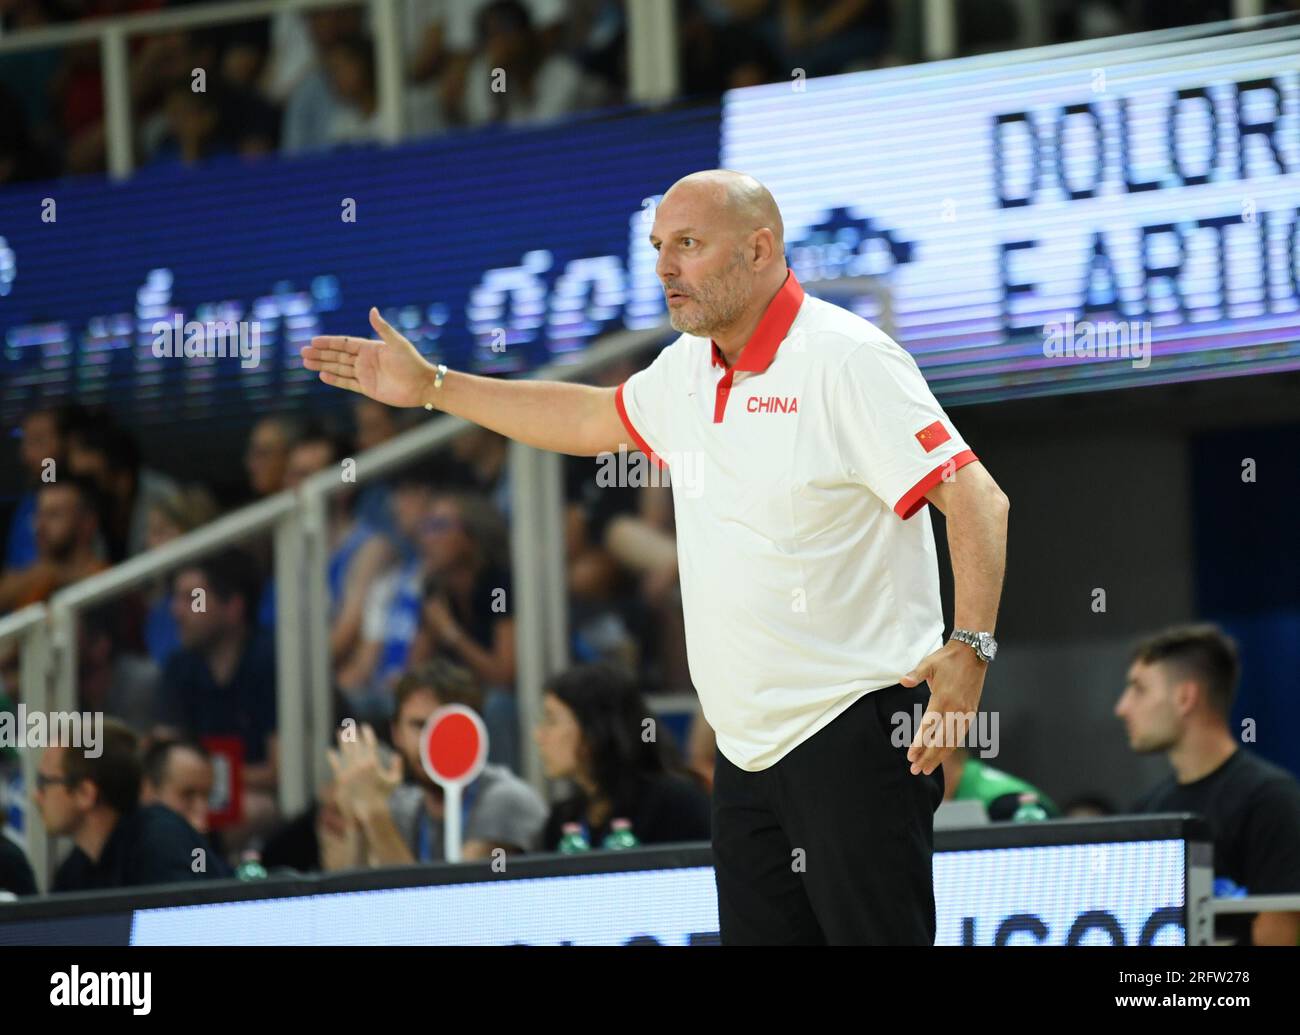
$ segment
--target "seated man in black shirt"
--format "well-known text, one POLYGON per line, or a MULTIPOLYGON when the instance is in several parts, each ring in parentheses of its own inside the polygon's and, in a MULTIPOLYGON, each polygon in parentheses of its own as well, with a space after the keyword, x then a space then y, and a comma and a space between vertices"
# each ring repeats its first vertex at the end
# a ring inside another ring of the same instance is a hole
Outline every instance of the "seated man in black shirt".
POLYGON ((209 849, 209 868, 217 870, 219 876, 233 876, 220 852, 220 841, 210 836, 210 803, 215 781, 214 765, 208 750, 195 741, 163 738, 154 741, 142 755, 142 783, 140 801, 142 805, 160 804, 181 816, 199 834, 209 849))
MULTIPOLYGON (((1228 878, 1252 895, 1300 893, 1300 785, 1289 772, 1241 749, 1229 726, 1239 669, 1235 643, 1214 625, 1172 627, 1139 645, 1133 653, 1126 685, 1114 711, 1126 724, 1131 747, 1138 752, 1164 751, 1175 773, 1134 805, 1135 813, 1192 812, 1206 817, 1214 840, 1214 871, 1217 878, 1228 878)), ((1295 946, 1300 938, 1300 912, 1258 913, 1246 928, 1246 914, 1224 917, 1217 926, 1221 933, 1239 940, 1248 934, 1254 944, 1295 946)))
POLYGON ((61 746, 46 748, 39 765, 34 800, 49 835, 71 837, 76 847, 58 869, 51 891, 66 892, 188 881, 217 876, 224 868, 215 866, 200 836, 179 816, 162 805, 138 806, 142 771, 135 734, 121 722, 105 718, 100 742, 101 754, 92 758, 82 749, 61 746))
POLYGON ((185 565, 175 573, 172 609, 182 646, 167 659, 160 682, 158 722, 192 737, 233 736, 243 741, 243 783, 246 788, 272 793, 277 787, 274 746, 276 721, 275 661, 274 641, 255 624, 261 576, 254 558, 241 549, 233 548, 185 565))

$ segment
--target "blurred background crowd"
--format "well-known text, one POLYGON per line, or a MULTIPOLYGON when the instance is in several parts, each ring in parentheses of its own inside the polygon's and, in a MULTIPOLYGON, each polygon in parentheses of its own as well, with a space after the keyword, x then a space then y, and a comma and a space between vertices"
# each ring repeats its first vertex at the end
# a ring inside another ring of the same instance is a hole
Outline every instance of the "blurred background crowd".
MULTIPOLYGON (((517 757, 512 694, 515 670, 507 532, 510 506, 505 439, 481 428, 462 435, 445 455, 404 471, 393 480, 337 493, 330 520, 331 655, 341 714, 386 720, 396 680, 406 670, 443 653, 469 669, 486 690, 485 709, 496 749, 507 762, 517 757)), ((341 432, 322 422, 276 414, 251 426, 243 454, 243 483, 178 481, 143 465, 135 434, 104 411, 72 405, 32 411, 22 422, 20 454, 28 484, 10 513, 0 592, 0 614, 47 599, 58 589, 202 526, 222 513, 298 485, 316 471, 335 470, 342 481, 345 462, 410 427, 410 415, 361 398, 352 405, 353 427, 341 432)), ((194 683, 196 655, 204 655, 219 674, 239 674, 253 700, 274 680, 272 642, 276 608, 267 545, 259 543, 183 568, 172 579, 90 615, 82 630, 80 683, 88 706, 101 707, 144 730, 176 686, 194 683), (200 592, 209 603, 202 612, 191 605, 200 592)), ((643 672, 654 689, 687 687, 669 491, 665 487, 597 486, 592 459, 566 458, 566 536, 574 659, 616 662, 643 672)), ((274 726, 274 714, 256 708, 241 720, 265 734, 274 726)), ((267 758, 267 745, 252 739, 248 758, 267 758)))
MULTIPOLYGON (((217 155, 318 152, 381 139, 370 8, 358 6, 297 12, 199 30, 146 34, 130 38, 129 67, 137 165, 197 161, 217 155)), ((533 125, 589 109, 614 107, 629 99, 625 0, 401 0, 400 7, 405 123, 409 138, 492 124, 533 125), (487 87, 497 70, 526 89, 495 94, 487 87)), ((809 78, 918 60, 917 7, 897 0, 677 0, 681 103, 713 99, 726 89, 788 80, 797 68, 809 78)), ((94 42, 0 56, 0 183, 105 171, 105 106, 99 45, 94 42)), ((1040 43, 1083 39, 1225 19, 1231 14, 1230 0, 1044 0, 1040 43)), ((0 33, 13 33, 119 14, 184 8, 197 0, 0 0, 0 33)), ((1024 8, 1013 0, 962 0, 955 5, 958 53, 970 54, 1024 45, 1024 8)), ((1296 9, 1298 0, 1267 0, 1265 10, 1296 9)))
MULTIPOLYGON (((666 722, 645 736, 652 693, 689 692, 668 486, 599 487, 592 458, 566 458, 566 554, 573 666, 546 682, 541 719, 521 730, 515 703, 515 629, 510 606, 509 493, 505 439, 475 427, 454 440, 453 448, 388 480, 339 492, 331 503, 327 581, 336 744, 322 746, 332 771, 305 814, 283 815, 278 804, 274 579, 264 542, 183 564, 153 586, 85 615, 78 624, 78 708, 108 715, 99 757, 64 746, 43 752, 35 788, 22 788, 15 751, 0 756, 10 818, 74 841, 51 890, 71 891, 290 869, 304 872, 437 861, 443 857, 443 793, 420 762, 419 733, 439 706, 460 703, 482 714, 490 734, 489 764, 465 793, 465 858, 489 859, 494 852, 573 851, 708 839, 714 743, 702 715, 675 733, 666 722), (534 737, 545 775, 560 790, 549 803, 521 776, 520 736, 534 737)), ((412 414, 357 397, 349 425, 268 415, 248 430, 241 484, 182 482, 143 466, 134 434, 106 413, 74 404, 33 409, 21 422, 20 454, 29 484, 10 513, 0 583, 0 614, 47 599, 59 589, 203 526, 226 510, 296 486, 319 471, 342 472, 356 453, 387 441, 409 424, 412 414)), ((1200 811, 1215 815, 1238 887, 1287 889, 1300 873, 1300 785, 1285 771, 1240 749, 1230 722, 1240 666, 1235 643, 1212 625, 1165 630, 1135 646, 1127 675, 1116 674, 1116 715, 1136 752, 1165 752, 1178 775, 1200 777, 1132 791, 1128 802, 1088 793, 1066 800, 964 748, 945 762, 947 799, 975 805, 982 820, 1019 822, 1131 812, 1200 811)), ((19 695, 17 646, 0 644, 0 711, 13 712, 19 695)), ((4 891, 36 891, 13 841, 0 847, 12 857, 4 891)), ((1294 945, 1299 916, 1267 914, 1283 927, 1254 932, 1294 945)))
MULTIPOLYGON (((518 770, 520 733, 545 738, 545 730, 520 731, 515 701, 515 631, 511 605, 506 440, 481 428, 462 435, 447 453, 384 482, 346 490, 333 497, 329 531, 330 646, 336 719, 369 725, 389 747, 402 745, 397 730, 418 731, 437 703, 467 703, 483 715, 490 734, 490 761, 504 772, 518 770), (420 703, 418 719, 400 713, 420 703)), ((161 744, 183 741, 190 763, 207 757, 201 742, 214 737, 237 742, 242 825, 226 834, 233 853, 264 840, 285 817, 277 815, 275 597, 268 542, 256 540, 181 566, 156 584, 87 613, 79 623, 77 684, 81 709, 105 712, 136 737, 142 758, 161 744)), ((411 424, 410 415, 358 397, 348 427, 284 416, 265 417, 249 429, 239 482, 179 481, 143 465, 135 435, 105 412, 73 404, 33 410, 22 421, 19 453, 28 485, 9 513, 0 583, 0 614, 47 600, 61 588, 199 528, 229 510, 296 486, 318 471, 342 471, 360 451, 382 444, 411 424)), ((596 749, 595 770, 615 774, 642 749, 619 731, 610 716, 649 716, 643 692, 689 691, 668 488, 598 487, 592 459, 567 458, 566 540, 572 657, 581 671, 548 709, 548 728, 586 722, 611 742, 596 749), (629 680, 623 693, 610 693, 622 675, 629 680)), ((667 731, 641 765, 677 769, 703 799, 711 772, 711 741, 703 726, 699 765, 692 766, 667 731)), ((18 698, 18 650, 14 641, 0 645, 0 710, 11 709, 18 698)), ((573 779, 574 758, 556 763, 554 746, 545 756, 549 775, 573 779)), ((707 836, 707 813, 687 813, 686 839, 707 836)), ((541 826, 514 842, 521 848, 540 845, 541 826)), ((537 794, 516 778, 515 789, 537 794)))

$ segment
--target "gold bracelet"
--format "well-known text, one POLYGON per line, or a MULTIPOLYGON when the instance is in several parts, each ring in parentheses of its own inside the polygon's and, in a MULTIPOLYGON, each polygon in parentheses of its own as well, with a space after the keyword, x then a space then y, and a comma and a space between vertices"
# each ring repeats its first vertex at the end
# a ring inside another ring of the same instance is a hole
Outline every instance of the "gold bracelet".
MULTIPOLYGON (((448 370, 446 364, 436 364, 435 371, 434 390, 440 390, 442 386, 443 380, 448 370)), ((424 407, 427 411, 431 411, 435 408, 432 403, 425 403, 424 407)))

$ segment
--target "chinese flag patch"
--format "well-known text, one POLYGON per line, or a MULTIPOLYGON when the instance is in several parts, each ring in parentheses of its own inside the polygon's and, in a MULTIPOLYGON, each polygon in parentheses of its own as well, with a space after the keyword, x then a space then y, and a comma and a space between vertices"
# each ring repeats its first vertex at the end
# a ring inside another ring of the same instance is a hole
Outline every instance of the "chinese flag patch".
POLYGON ((948 441, 951 437, 941 421, 936 421, 916 433, 916 437, 926 453, 929 453, 942 444, 948 441))

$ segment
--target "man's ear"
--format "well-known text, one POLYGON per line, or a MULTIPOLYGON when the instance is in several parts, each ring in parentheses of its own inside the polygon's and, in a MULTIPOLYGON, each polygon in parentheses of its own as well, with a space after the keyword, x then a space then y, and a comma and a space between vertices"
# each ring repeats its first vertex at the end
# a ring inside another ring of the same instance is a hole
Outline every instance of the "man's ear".
POLYGON ((71 790, 72 795, 80 808, 88 812, 98 804, 100 799, 99 788, 89 779, 81 779, 71 790))
POLYGON ((766 227, 760 227, 751 233, 749 243, 750 252, 754 257, 754 265, 765 269, 776 257, 775 239, 772 231, 766 227))
POLYGON ((1195 681, 1190 679, 1178 680, 1171 689, 1171 693, 1176 709, 1180 716, 1186 716, 1192 713, 1207 697, 1206 690, 1195 681))

